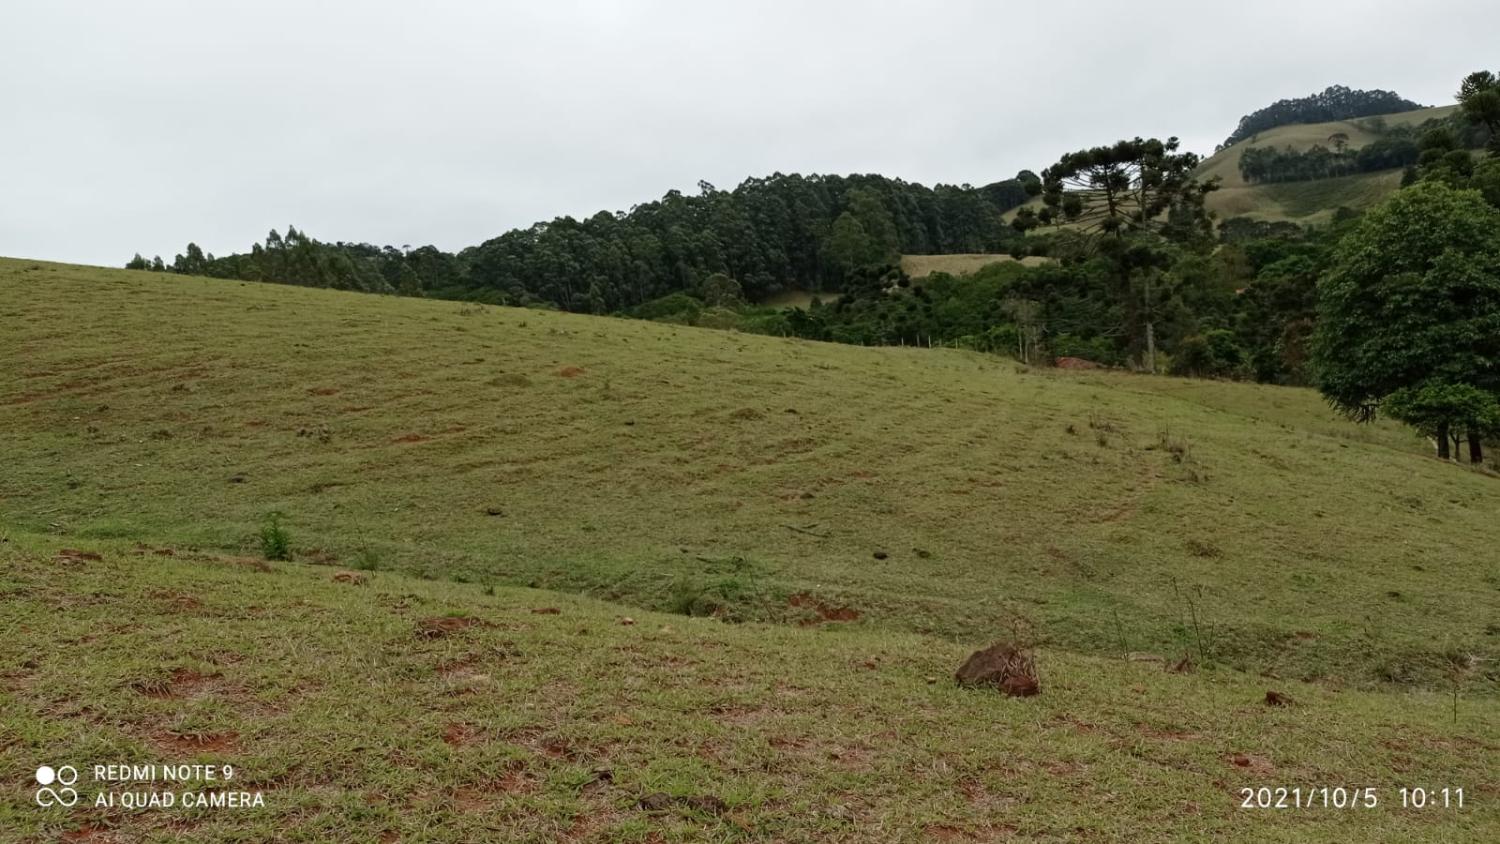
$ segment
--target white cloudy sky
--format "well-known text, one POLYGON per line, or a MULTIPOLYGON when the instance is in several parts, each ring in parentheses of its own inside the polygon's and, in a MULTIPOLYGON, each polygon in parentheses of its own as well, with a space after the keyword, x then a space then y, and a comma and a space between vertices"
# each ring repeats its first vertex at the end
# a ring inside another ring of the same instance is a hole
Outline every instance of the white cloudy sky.
POLYGON ((117 265, 137 251, 171 258, 190 238, 214 253, 236 251, 289 222, 321 239, 460 248, 533 220, 627 207, 704 179, 723 187, 773 172, 875 172, 921 182, 985 183, 1047 164, 1064 150, 1136 135, 1180 135, 1191 150, 1211 151, 1245 112, 1334 83, 1390 89, 1427 104, 1447 103, 1464 73, 1499 64, 1500 5, 1492 0, 1145 2, 926 0, 922 2, 679 2, 664 0, 536 0, 531 3, 236 0, 4 0, 0 12, 0 254, 117 265))

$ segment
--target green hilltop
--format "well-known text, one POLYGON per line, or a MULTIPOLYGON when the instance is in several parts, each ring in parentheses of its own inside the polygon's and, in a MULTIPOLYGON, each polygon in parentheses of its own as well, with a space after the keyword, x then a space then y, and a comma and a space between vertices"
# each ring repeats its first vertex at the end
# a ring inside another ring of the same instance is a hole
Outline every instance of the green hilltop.
POLYGON ((1200 178, 1220 178, 1221 188, 1208 196, 1207 206, 1222 218, 1242 217, 1269 222, 1289 221, 1304 224, 1326 223, 1340 207, 1358 211, 1365 210, 1397 189, 1402 182, 1400 168, 1328 178, 1268 184, 1248 184, 1240 172, 1240 161, 1246 149, 1253 147, 1289 148, 1299 151, 1330 145, 1330 139, 1342 135, 1349 148, 1357 151, 1396 127, 1416 127, 1427 121, 1449 117, 1457 113, 1458 106, 1444 106, 1341 121, 1277 126, 1230 145, 1204 160, 1196 172, 1200 178))

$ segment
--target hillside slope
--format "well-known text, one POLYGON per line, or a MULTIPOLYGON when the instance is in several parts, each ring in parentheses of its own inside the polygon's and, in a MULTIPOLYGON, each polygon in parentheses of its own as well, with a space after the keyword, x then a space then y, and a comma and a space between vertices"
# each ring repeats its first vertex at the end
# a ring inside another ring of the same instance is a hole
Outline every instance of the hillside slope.
POLYGON ((1397 428, 1346 424, 1308 391, 1100 373, 1040 373, 991 357, 948 351, 815 344, 612 319, 0 259, 0 800, 0 841, 370 841, 1491 840, 1500 823, 1495 619, 1500 616, 1496 479, 1428 459, 1424 444, 1397 428), (140 810, 94 806, 99 793, 146 792, 150 785, 79 783, 83 806, 39 808, 32 801, 38 764, 232 764, 235 789, 262 796, 256 808, 140 810), (1006 636, 1036 643, 1043 693, 1023 700, 954 686, 951 672, 972 647, 1006 636), (1244 788, 1378 788, 1376 809, 1245 810, 1244 788), (255 534, 274 510, 290 531, 294 561, 265 563, 255 534), (1464 788, 1465 807, 1402 808, 1400 787, 1464 788))
POLYGON ((1015 628, 1057 647, 1088 653, 1181 652, 1240 669, 1364 686, 1393 682, 1443 689, 1452 653, 1481 657, 1480 687, 1494 692, 1500 668, 1497 481, 1429 459, 1425 443, 1396 426, 1358 427, 1335 418, 1312 391, 1164 378, 1028 371, 1000 358, 953 351, 849 347, 574 315, 3 260, 0 390, 0 515, 18 530, 248 552, 268 512, 281 512, 300 558, 347 564, 357 560, 424 576, 579 591, 640 606, 749 619, 815 621, 818 606, 845 608, 862 623, 978 641, 1015 628))

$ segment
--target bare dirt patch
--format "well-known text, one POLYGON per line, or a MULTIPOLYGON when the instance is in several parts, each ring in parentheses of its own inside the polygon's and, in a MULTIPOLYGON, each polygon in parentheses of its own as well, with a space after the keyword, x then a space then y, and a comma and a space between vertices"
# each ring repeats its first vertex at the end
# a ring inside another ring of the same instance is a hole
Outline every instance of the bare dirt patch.
POLYGON ((567 366, 560 369, 557 374, 561 377, 570 379, 578 377, 585 374, 586 370, 577 366, 567 366))
POLYGON ((481 620, 470 616, 443 616, 421 619, 416 626, 416 635, 422 638, 440 638, 457 633, 468 628, 481 624, 481 620))
POLYGON ((1091 370, 1104 368, 1101 364, 1086 359, 1075 357, 1064 356, 1057 358, 1054 365, 1059 369, 1072 370, 1091 370))
POLYGON ((788 600, 788 606, 809 611, 814 615, 799 622, 800 626, 809 626, 826 622, 852 622, 861 618, 861 614, 858 610, 845 606, 837 606, 823 601, 808 593, 804 592, 792 595, 788 600))
POLYGON ((233 731, 186 734, 163 731, 152 735, 152 742, 167 751, 186 754, 197 753, 224 753, 233 752, 239 749, 239 734, 233 731))
POLYGON ((157 699, 170 699, 179 698, 190 694, 211 678, 195 670, 186 668, 177 668, 167 677, 153 677, 136 680, 129 685, 131 689, 145 696, 157 699))
POLYGON ((471 745, 479 739, 479 731, 469 725, 458 723, 449 723, 444 728, 442 734, 442 741, 450 747, 456 748, 471 745))
POLYGON ((58 551, 54 559, 59 562, 68 562, 75 563, 88 561, 97 562, 102 560, 102 556, 97 553, 68 548, 65 548, 58 551))
POLYGON ((426 442, 432 438, 421 434, 413 433, 408 433, 392 440, 393 443, 402 444, 408 444, 426 442))
POLYGON ((1267 774, 1275 771, 1275 767, 1270 761, 1263 757, 1249 754, 1233 754, 1226 758, 1229 763, 1237 768, 1248 770, 1260 774, 1267 774))
POLYGON ((148 592, 148 596, 163 603, 171 610, 177 612, 192 612, 204 608, 201 600, 195 596, 179 590, 163 589, 156 589, 148 592))

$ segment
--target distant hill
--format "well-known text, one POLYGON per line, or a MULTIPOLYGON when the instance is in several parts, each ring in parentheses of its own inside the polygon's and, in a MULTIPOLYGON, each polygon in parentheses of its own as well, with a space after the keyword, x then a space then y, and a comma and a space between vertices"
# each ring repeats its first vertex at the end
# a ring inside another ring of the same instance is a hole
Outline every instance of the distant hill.
POLYGON ((1340 85, 1332 85, 1320 92, 1303 97, 1283 99, 1242 117, 1235 130, 1218 148, 1223 149, 1255 135, 1278 127, 1301 124, 1314 124, 1419 110, 1422 106, 1391 91, 1379 90, 1359 90, 1340 85))
POLYGON ((1304 181, 1249 185, 1240 173, 1240 161, 1246 149, 1253 147, 1293 148, 1302 152, 1316 145, 1328 146, 1334 136, 1345 135, 1348 148, 1359 149, 1377 139, 1383 129, 1420 125, 1425 121, 1454 115, 1458 106, 1445 106, 1333 122, 1285 125, 1255 134, 1220 151, 1204 161, 1196 171, 1200 178, 1220 177, 1221 189, 1209 195, 1207 205, 1222 218, 1241 216, 1270 221, 1323 222, 1341 206, 1357 210, 1371 206, 1400 185, 1401 173, 1399 169, 1304 181))

